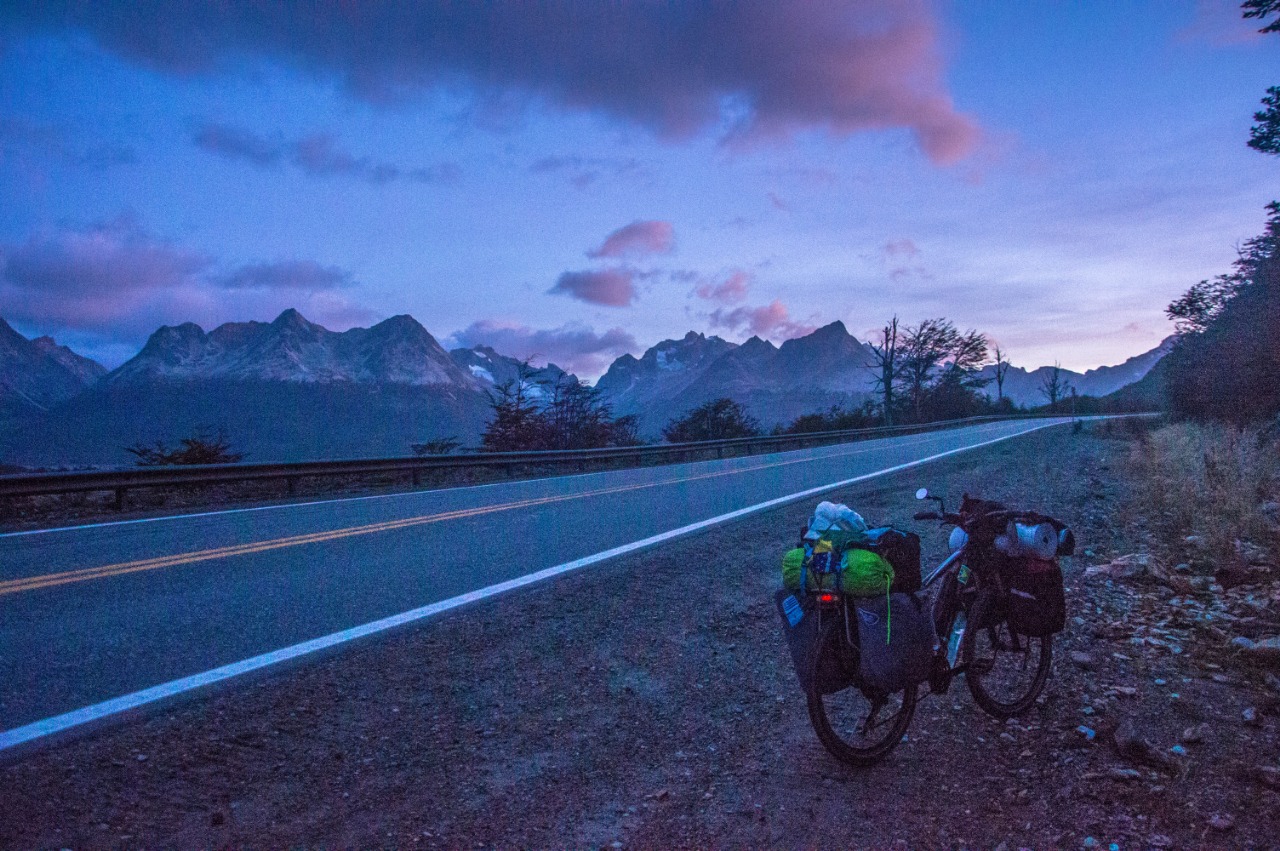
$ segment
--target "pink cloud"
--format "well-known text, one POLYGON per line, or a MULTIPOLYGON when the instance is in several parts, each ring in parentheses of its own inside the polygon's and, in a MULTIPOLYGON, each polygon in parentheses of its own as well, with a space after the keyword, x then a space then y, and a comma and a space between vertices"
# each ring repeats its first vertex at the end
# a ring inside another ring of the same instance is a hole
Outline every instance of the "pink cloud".
POLYGON ((0 304, 5 305, 5 317, 49 333, 93 334, 107 341, 134 342, 160 325, 191 321, 210 327, 221 322, 259 316, 273 316, 289 307, 296 307, 329 327, 351 326, 374 315, 333 290, 351 282, 349 273, 309 261, 283 261, 245 265, 227 272, 217 271, 214 259, 199 252, 166 242, 146 232, 132 219, 125 217, 84 229, 42 232, 21 243, 0 244, 0 304))
POLYGON ((671 223, 657 220, 643 221, 638 220, 622 227, 609 234, 599 248, 587 252, 587 257, 594 258, 633 256, 663 253, 668 253, 674 248, 674 232, 671 223))
POLYGON ((562 273, 548 293, 553 294, 564 294, 588 303, 614 307, 626 307, 636 299, 635 274, 629 270, 620 268, 595 271, 570 271, 562 273))
POLYGON ((699 298, 727 303, 736 303, 745 299, 751 277, 749 273, 737 269, 721 282, 708 281, 699 285, 694 291, 699 298))
POLYGON ((635 337, 618 326, 597 334, 592 328, 575 325, 566 325, 556 329, 534 329, 524 325, 496 320, 480 320, 449 338, 455 347, 489 346, 502 354, 522 359, 530 358, 537 366, 552 362, 567 370, 586 377, 599 376, 619 355, 639 349, 635 337))
POLYGON ((777 299, 768 305, 760 307, 740 307, 730 311, 719 309, 713 312, 709 318, 713 328, 720 328, 743 333, 749 332, 754 335, 772 339, 789 339, 806 335, 815 330, 816 326, 796 322, 790 318, 788 308, 777 299))
POLYGON ((449 4, 309 3, 305 2, 135 4, 45 2, 31 5, 2 24, 10 32, 86 33, 106 49, 150 68, 181 75, 229 71, 256 57, 327 80, 338 79, 355 97, 382 105, 446 86, 470 85, 478 100, 498 95, 535 99, 566 109, 595 112, 648 128, 665 138, 683 138, 733 121, 735 139, 788 137, 813 128, 841 136, 890 128, 907 129, 933 163, 952 164, 972 151, 980 134, 973 120, 957 111, 947 91, 935 7, 926 0, 776 0, 766 3, 453 3, 449 4))
POLYGON ((1206 44, 1216 47, 1225 47, 1256 42, 1264 36, 1258 30, 1263 25, 1262 21, 1244 18, 1241 13, 1241 4, 1236 0, 1196 0, 1193 18, 1188 24, 1174 34, 1175 41, 1206 44))
POLYGON ((0 291, 11 315, 20 320, 49 322, 71 328, 95 327, 131 319, 159 293, 184 291, 198 285, 197 274, 211 266, 212 258, 149 238, 131 219, 124 217, 83 230, 39 233, 23 243, 2 246, 3 274, 0 278, 0 291))

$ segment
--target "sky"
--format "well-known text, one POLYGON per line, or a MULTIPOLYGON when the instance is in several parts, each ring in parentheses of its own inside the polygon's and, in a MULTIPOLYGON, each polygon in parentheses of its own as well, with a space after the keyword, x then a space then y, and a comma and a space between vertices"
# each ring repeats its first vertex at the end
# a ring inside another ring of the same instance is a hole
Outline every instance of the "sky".
POLYGON ((616 357, 695 330, 740 342, 755 334, 778 343, 839 319, 863 341, 896 314, 907 325, 938 315, 986 333, 1018 365, 1089 369, 1147 351, 1172 331, 1163 308, 1193 283, 1228 270, 1240 242, 1262 231, 1265 204, 1280 196, 1280 161, 1246 148, 1252 116, 1268 86, 1280 84, 1280 36, 1260 36, 1234 3, 1213 0, 961 2, 914 0, 775 0, 733 3, 618 2, 614 3, 83 2, 10 0, 0 10, 0 315, 27 336, 48 335, 112 368, 132 356, 160 324, 269 321, 289 306, 334 331, 410 313, 447 347, 486 343, 511 356, 554 362, 593 379, 616 357))

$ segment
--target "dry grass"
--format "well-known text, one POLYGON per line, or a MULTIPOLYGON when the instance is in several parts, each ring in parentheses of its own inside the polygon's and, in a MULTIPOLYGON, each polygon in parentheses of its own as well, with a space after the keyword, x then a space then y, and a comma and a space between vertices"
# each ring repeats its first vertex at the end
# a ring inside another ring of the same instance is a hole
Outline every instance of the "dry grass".
POLYGON ((1280 499, 1280 442, 1260 440, 1256 432, 1223 425, 1177 423, 1137 436, 1128 459, 1128 471, 1136 485, 1131 510, 1144 517, 1148 528, 1171 550, 1182 550, 1184 537, 1195 534, 1203 537, 1206 550, 1220 558, 1237 552, 1237 541, 1250 542, 1276 552, 1280 547, 1280 530, 1262 509, 1263 503, 1280 499))

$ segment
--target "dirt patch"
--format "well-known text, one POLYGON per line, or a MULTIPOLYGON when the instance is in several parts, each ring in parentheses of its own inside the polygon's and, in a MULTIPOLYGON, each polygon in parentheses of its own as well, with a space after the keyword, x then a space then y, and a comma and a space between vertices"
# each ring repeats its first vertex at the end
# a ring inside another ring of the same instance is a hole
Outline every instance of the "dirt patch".
POLYGON ((1272 846, 1279 823, 1277 702, 1261 668, 1248 668, 1221 637, 1233 634, 1230 619, 1202 628, 1194 607, 1213 612, 1212 589, 1180 596, 1164 585, 1082 574, 1133 549, 1119 510, 1133 495, 1116 469, 1130 437, 1044 431, 833 494, 872 519, 920 531, 929 564, 945 555, 945 532, 910 520, 921 483, 955 503, 963 490, 1049 512, 1074 524, 1083 555, 1065 561, 1071 620, 1055 646, 1054 672, 1041 703, 1020 720, 1002 725, 979 712, 961 681, 945 696, 924 696, 906 741, 881 764, 868 770, 849 770, 825 754, 810 727, 772 605, 781 554, 813 507, 806 501, 479 604, 341 654, 224 691, 141 721, 52 747, 0 768, 0 845, 7 847, 219 846, 558 847, 1093 847, 1272 846))

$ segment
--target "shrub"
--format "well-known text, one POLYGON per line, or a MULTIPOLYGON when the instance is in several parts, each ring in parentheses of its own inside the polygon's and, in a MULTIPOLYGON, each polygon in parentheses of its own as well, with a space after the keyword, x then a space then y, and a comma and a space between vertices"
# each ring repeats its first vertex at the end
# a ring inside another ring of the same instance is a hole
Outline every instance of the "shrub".
POLYGON ((173 449, 168 448, 164 442, 157 440, 151 447, 140 443, 124 449, 138 459, 135 463, 139 466, 196 465, 237 463, 245 457, 244 453, 233 451, 226 436, 220 429, 216 434, 211 436, 202 433, 181 440, 179 446, 173 449))
POLYGON ((430 456, 451 454, 459 449, 461 442, 455 437, 450 437, 430 439, 422 443, 411 444, 412 451, 419 456, 430 456))
POLYGON ((729 398, 720 398, 692 409, 681 417, 672 419, 663 429, 664 438, 669 442, 676 443, 758 436, 761 432, 758 421, 744 410, 741 405, 729 398))

